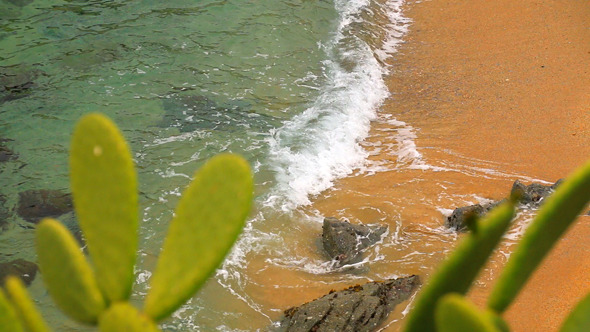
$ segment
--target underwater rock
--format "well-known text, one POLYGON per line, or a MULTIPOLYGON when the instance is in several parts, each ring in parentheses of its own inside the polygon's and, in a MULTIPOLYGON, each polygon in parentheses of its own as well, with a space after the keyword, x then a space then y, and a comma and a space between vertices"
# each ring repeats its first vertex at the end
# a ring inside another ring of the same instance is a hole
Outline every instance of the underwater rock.
POLYGON ((12 4, 18 7, 24 7, 32 3, 34 1, 32 0, 2 0, 4 1, 12 4))
POLYGON ((81 249, 86 246, 85 239, 80 227, 79 223, 73 210, 67 213, 59 216, 59 220, 69 231, 77 241, 81 249))
POLYGON ((26 97, 31 94, 33 88, 36 87, 34 80, 38 78, 42 73, 40 70, 27 68, 24 66, 12 66, 8 67, 0 67, 0 104, 9 101, 26 97))
POLYGON ((184 92, 192 90, 189 88, 179 88, 179 92, 174 92, 161 99, 165 113, 163 119, 156 125, 163 128, 174 127, 178 128, 180 132, 190 132, 198 130, 219 130, 234 131, 238 128, 252 129, 259 131, 266 131, 271 128, 273 119, 271 117, 250 112, 251 105, 242 100, 228 100, 227 103, 221 104, 203 95, 185 94, 184 92))
POLYGON ((408 277, 393 279, 381 282, 370 282, 363 285, 356 285, 340 291, 332 291, 327 295, 297 307, 285 310, 283 318, 277 331, 291 332, 324 331, 330 332, 335 331, 365 332, 374 331, 384 321, 395 306, 408 299, 414 291, 420 284, 420 278, 414 275, 408 277))
MULTIPOLYGON (((12 4, 6 0, 0 0, 0 22, 6 20, 5 22, 19 18, 22 14, 22 8, 12 4)), ((7 37, 15 34, 14 31, 10 31, 10 29, 1 29, 0 36, 0 40, 1 40, 7 37)))
POLYGON ((17 259, 12 261, 4 263, 0 263, 0 286, 3 286, 6 278, 10 275, 18 276, 27 286, 31 284, 35 277, 38 270, 38 266, 34 263, 21 259, 17 259))
POLYGON ((2 145, 0 145, 0 162, 4 162, 17 159, 17 156, 13 151, 6 147, 2 145))
POLYGON ((18 158, 18 155, 15 153, 10 149, 4 145, 5 141, 11 141, 7 139, 0 139, 0 162, 5 162, 10 160, 14 160, 18 158))
POLYGON ((9 212, 5 205, 6 201, 6 197, 4 195, 0 194, 0 231, 3 230, 4 226, 7 224, 7 220, 9 216, 9 212))
POLYGON ((337 261, 339 266, 358 262, 362 260, 363 254, 363 250, 381 240, 382 236, 389 228, 385 225, 354 225, 347 222, 338 220, 337 218, 329 217, 324 218, 322 238, 323 247, 330 258, 337 261))
POLYGON ((164 117, 158 126, 163 127, 177 127, 182 132, 187 132, 205 128, 208 129, 214 129, 219 124, 219 120, 215 121, 206 121, 211 119, 206 119, 212 117, 209 115, 219 112, 217 104, 208 98, 200 95, 186 95, 172 94, 163 99, 162 101, 165 112, 164 117))
POLYGON ((539 207, 544 200, 546 198, 563 182, 563 178, 554 183, 553 185, 547 186, 536 183, 533 183, 527 186, 523 184, 518 180, 515 181, 512 187, 511 192, 511 196, 515 195, 519 195, 521 204, 529 205, 533 207, 539 207))
POLYGON ((456 208, 450 216, 446 217, 444 224, 444 226, 451 229, 455 231, 464 232, 468 230, 466 223, 467 220, 472 217, 477 217, 479 218, 486 214, 489 211, 503 202, 504 200, 500 201, 486 204, 476 204, 468 206, 456 208))
POLYGON ((73 202, 70 194, 57 190, 29 190, 24 192, 19 193, 19 199, 17 209, 17 214, 25 220, 32 223, 37 223, 42 219, 48 217, 57 217, 73 210, 73 202))

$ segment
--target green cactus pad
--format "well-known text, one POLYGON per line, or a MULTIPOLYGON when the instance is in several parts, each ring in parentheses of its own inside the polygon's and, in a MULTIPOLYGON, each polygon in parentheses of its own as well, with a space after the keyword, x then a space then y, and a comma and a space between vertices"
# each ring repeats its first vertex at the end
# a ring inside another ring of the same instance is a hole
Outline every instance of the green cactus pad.
POLYGON ((495 320, 490 313, 478 310, 473 304, 462 296, 457 294, 448 294, 440 299, 437 305, 435 313, 437 332, 500 332, 505 330, 498 329, 495 320))
POLYGON ((23 328, 14 309, 4 294, 0 287, 0 332, 24 332, 23 328))
POLYGON ((565 322, 559 332, 585 332, 590 331, 590 293, 585 296, 585 298, 580 301, 568 316, 565 321, 565 322))
POLYGON ((124 300, 129 297, 134 279, 133 267, 136 259, 138 222, 138 200, 136 175, 128 146, 118 129, 108 118, 98 114, 91 114, 82 118, 76 127, 72 139, 70 161, 71 184, 75 209, 81 228, 84 233, 100 287, 110 301, 124 300))
POLYGON ((491 211, 481 220, 477 221, 477 232, 468 234, 459 244, 455 250, 439 267, 436 272, 420 292, 414 308, 408 318, 404 331, 409 332, 422 332, 435 331, 434 312, 437 301, 447 293, 454 293, 465 294, 507 229, 514 215, 514 204, 511 200, 500 205, 491 211))
POLYGON ((160 256, 145 303, 145 312, 157 321, 164 318, 175 310, 199 288, 221 263, 235 241, 243 226, 251 205, 253 190, 253 182, 250 169, 246 161, 239 156, 228 154, 221 154, 209 160, 195 175, 194 179, 183 195, 178 205, 160 256))
POLYGON ((127 302, 119 302, 114 304, 100 317, 99 324, 99 330, 103 332, 155 332, 160 331, 152 320, 144 314, 140 312, 134 307, 127 302))
POLYGON ((10 275, 5 281, 5 288, 9 299, 12 304, 19 319, 27 332, 49 332, 50 330, 46 325, 40 314, 36 308, 23 283, 19 278, 10 275))
POLYGON ((488 299, 488 307, 500 313, 507 309, 537 267, 556 242, 583 210, 590 199, 590 162, 577 170, 560 185, 544 204, 526 231, 517 247, 511 255, 488 299))
POLYGON ((36 240, 39 263, 44 281, 53 299, 64 312, 76 320, 84 323, 93 324, 97 322, 99 314, 105 309, 106 305, 92 270, 78 246, 77 242, 65 227, 57 221, 52 219, 44 219, 39 225, 36 232, 36 240))

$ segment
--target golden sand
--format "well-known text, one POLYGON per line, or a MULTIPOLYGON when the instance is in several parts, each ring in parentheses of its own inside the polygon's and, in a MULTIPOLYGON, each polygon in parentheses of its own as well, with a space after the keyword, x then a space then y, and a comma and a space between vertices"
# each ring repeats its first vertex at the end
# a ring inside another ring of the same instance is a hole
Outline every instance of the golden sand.
MULTIPOLYGON (((506 196, 514 179, 511 175, 552 182, 567 175, 590 158, 590 1, 501 0, 435 0, 405 4, 405 15, 413 20, 408 35, 393 60, 394 70, 388 80, 392 95, 382 111, 412 126, 417 137, 415 142, 424 162, 447 170, 402 168, 368 176, 362 175, 341 180, 334 189, 313 203, 324 215, 334 215, 365 222, 402 220, 404 233, 410 235, 426 231, 421 226, 437 227, 442 224, 441 212, 432 206, 456 207, 460 205, 451 195, 477 195, 498 200, 506 196)), ((567 313, 582 296, 590 291, 590 218, 583 216, 559 243, 505 315, 513 331, 556 331, 567 313)), ((397 156, 388 153, 384 147, 398 144, 387 123, 377 121, 365 145, 383 149, 371 160, 389 160, 392 164, 401 162, 397 156)), ((496 264, 470 295, 481 306, 501 266, 496 264)), ((400 273, 426 273, 426 278, 445 255, 433 254, 431 259, 400 269, 400 273)), ((416 241, 419 250, 438 252, 440 246, 416 241)), ((389 324, 388 331, 396 331, 402 325, 394 322, 389 324)), ((394 249, 384 255, 396 255, 394 249)))

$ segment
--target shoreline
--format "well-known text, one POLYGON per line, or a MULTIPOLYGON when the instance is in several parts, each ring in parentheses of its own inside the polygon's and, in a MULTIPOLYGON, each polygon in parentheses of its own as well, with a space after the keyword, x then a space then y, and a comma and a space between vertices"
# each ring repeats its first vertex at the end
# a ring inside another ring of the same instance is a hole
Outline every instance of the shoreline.
MULTIPOLYGON (((399 166, 369 176, 362 174, 339 180, 335 187, 315 200, 313 205, 325 216, 337 216, 364 223, 386 221, 402 235, 382 250, 388 261, 372 267, 376 274, 421 274, 425 283, 438 264, 454 246, 455 241, 438 231, 443 223, 441 208, 450 209, 471 204, 482 198, 496 200, 506 197, 514 180, 551 183, 567 176, 590 157, 590 3, 551 1, 443 1, 409 1, 404 4, 403 14, 412 20, 403 42, 391 61, 393 70, 386 80, 392 94, 381 110, 381 118, 402 121, 409 126, 394 129, 390 121, 376 120, 364 145, 374 150, 369 160, 399 166), (412 132, 419 157, 409 161, 398 156, 403 146, 398 140, 401 130, 412 132), (415 262, 406 262, 407 257, 414 257, 415 262), (414 251, 423 254, 412 256, 414 251)), ((545 260, 504 316, 513 331, 556 331, 569 311, 590 289, 588 278, 590 274, 590 217, 579 218, 545 260)), ((488 267, 481 274, 469 297, 478 305, 483 306, 496 275, 500 272, 513 243, 504 245, 488 267)), ((403 324, 404 309, 402 305, 393 312, 384 331, 398 331, 403 324)))
MULTIPOLYGON (((406 4, 405 14, 414 20, 394 65, 400 69, 390 77, 389 85, 394 92, 393 101, 388 107, 397 118, 418 128, 416 146, 451 150, 465 156, 505 164, 512 171, 551 182, 565 176, 590 158, 590 4, 581 2, 479 1, 455 1, 406 4), (408 116, 396 114, 406 106, 408 116), (447 122, 441 128, 437 128, 437 122, 447 122)), ((590 217, 580 217, 548 256, 504 316, 514 331, 557 331, 571 308, 590 290, 590 255, 590 217)), ((480 306, 484 305, 494 280, 488 280, 472 291, 469 296, 480 306)), ((500 272, 494 268, 493 276, 500 272)))

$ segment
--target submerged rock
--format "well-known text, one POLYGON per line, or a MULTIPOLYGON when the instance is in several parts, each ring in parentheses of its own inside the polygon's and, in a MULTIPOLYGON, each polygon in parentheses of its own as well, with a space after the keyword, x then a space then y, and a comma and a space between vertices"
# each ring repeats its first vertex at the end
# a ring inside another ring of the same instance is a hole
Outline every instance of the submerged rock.
POLYGON ((409 276, 404 278, 392 279, 382 282, 372 282, 362 285, 358 285, 339 291, 333 291, 322 297, 297 307, 291 308, 285 311, 278 330, 288 332, 321 331, 331 332, 336 331, 365 332, 374 331, 384 321, 395 306, 408 299, 420 283, 419 276, 409 276))
POLYGON ((3 0, 14 5, 18 7, 24 7, 32 3, 34 1, 32 0, 3 0))
POLYGON ((548 186, 542 185, 537 183, 533 183, 528 186, 523 184, 518 180, 515 181, 512 187, 511 192, 511 196, 516 195, 520 196, 520 203, 522 204, 529 205, 535 207, 539 207, 544 200, 563 182, 563 179, 559 179, 555 184, 548 186))
POLYGON ((9 141, 5 139, 0 139, 0 162, 5 162, 11 160, 16 160, 19 156, 10 149, 4 145, 4 142, 9 141))
POLYGON ((6 147, 2 145, 0 145, 0 162, 5 162, 11 160, 17 159, 17 156, 13 151, 6 147))
POLYGON ((182 132, 190 132, 198 130, 219 130, 234 131, 238 128, 247 129, 249 128, 258 131, 266 131, 270 129, 273 121, 272 117, 250 112, 251 105, 242 100, 228 100, 224 103, 219 103, 208 97, 202 95, 198 95, 187 93, 192 89, 184 88, 180 88, 178 92, 171 93, 162 99, 163 108, 165 112, 163 119, 157 125, 164 128, 175 127, 182 132))
POLYGON ((6 198, 4 195, 0 194, 0 231, 4 229, 5 225, 7 224, 7 220, 9 216, 9 212, 5 205, 6 203, 6 198))
POLYGON ((27 286, 31 284, 35 277, 37 272, 38 268, 36 264, 22 259, 17 259, 12 261, 4 263, 0 263, 0 286, 3 286, 6 278, 10 275, 18 276, 27 286))
POLYGON ((32 223, 37 223, 42 219, 48 217, 55 218, 73 210, 73 202, 70 194, 57 190, 29 190, 24 192, 19 193, 19 199, 17 207, 17 214, 25 220, 32 223))
POLYGON ((354 225, 347 222, 336 219, 338 218, 328 217, 324 219, 322 238, 323 248, 330 258, 337 261, 339 266, 356 263, 362 260, 363 254, 363 250, 379 241, 389 228, 385 225, 354 225))
POLYGON ((59 221, 67 228, 77 241, 81 248, 85 247, 86 243, 84 236, 82 232, 78 221, 74 212, 72 211, 67 213, 60 216, 59 221))
POLYGON ((0 67, 0 102, 1 103, 26 97, 31 94, 32 90, 36 85, 34 81, 43 73, 40 70, 27 68, 26 66, 11 66, 9 67, 0 67))
POLYGON ((456 231, 463 232, 467 231, 468 228, 466 222, 470 218, 475 217, 479 218, 498 205, 504 201, 502 201, 485 204, 476 204, 455 209, 450 216, 446 217, 444 223, 445 227, 449 228, 456 231))

